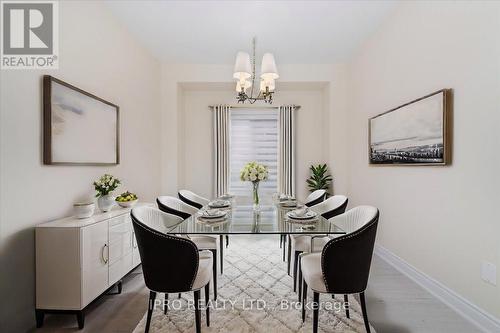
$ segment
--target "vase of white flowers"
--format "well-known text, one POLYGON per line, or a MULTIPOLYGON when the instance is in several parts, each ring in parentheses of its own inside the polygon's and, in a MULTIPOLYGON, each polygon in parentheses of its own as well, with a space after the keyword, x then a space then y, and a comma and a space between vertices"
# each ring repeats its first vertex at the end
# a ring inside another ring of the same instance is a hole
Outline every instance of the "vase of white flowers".
POLYGON ((240 172, 240 179, 243 181, 248 181, 252 182, 253 192, 253 205, 254 211, 259 212, 260 210, 259 199, 259 195, 258 190, 260 181, 264 181, 268 179, 269 172, 267 167, 263 165, 256 162, 248 162, 243 168, 240 172))
POLYGON ((98 199, 98 206, 102 212, 108 212, 114 205, 115 201, 111 194, 121 183, 120 180, 109 174, 105 174, 96 181, 93 184, 97 193, 95 194, 98 199))

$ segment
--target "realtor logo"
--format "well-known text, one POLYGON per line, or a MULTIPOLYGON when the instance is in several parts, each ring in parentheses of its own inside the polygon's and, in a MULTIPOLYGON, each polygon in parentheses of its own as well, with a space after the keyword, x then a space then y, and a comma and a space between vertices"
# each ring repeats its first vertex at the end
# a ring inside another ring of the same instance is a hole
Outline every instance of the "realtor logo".
POLYGON ((4 69, 58 69, 58 13, 57 2, 53 1, 1 1, 1 8, 2 25, 1 60, 1 68, 4 69))

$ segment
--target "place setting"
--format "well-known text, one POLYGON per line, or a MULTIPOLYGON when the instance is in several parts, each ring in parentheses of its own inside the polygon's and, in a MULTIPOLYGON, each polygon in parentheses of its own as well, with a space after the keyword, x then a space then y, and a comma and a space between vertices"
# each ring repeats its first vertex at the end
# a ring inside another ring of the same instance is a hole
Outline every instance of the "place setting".
POLYGON ((222 200, 232 202, 233 199, 234 201, 235 195, 228 193, 224 193, 226 194, 223 194, 217 199, 222 200))
POLYGON ((290 223, 296 224, 301 226, 301 228, 306 229, 313 229, 315 224, 318 220, 318 214, 307 207, 303 206, 299 208, 286 213, 286 220, 290 223))
POLYGON ((226 199, 219 198, 219 199, 214 200, 209 202, 207 206, 211 209, 226 209, 231 207, 231 201, 226 199))
POLYGON ((298 207, 298 202, 294 196, 283 194, 281 194, 273 198, 274 202, 280 207, 286 209, 293 209, 298 207))
POLYGON ((214 225, 215 224, 221 224, 227 221, 228 214, 229 212, 227 211, 215 208, 216 209, 209 208, 208 209, 202 210, 197 214, 197 221, 206 224, 214 225))

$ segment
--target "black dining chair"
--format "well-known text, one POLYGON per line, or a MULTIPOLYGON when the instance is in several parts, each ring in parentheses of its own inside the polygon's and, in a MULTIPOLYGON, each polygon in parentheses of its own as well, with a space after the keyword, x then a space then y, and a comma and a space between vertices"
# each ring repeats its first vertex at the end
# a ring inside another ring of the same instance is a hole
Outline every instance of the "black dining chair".
POLYGON ((326 190, 322 189, 318 190, 316 190, 312 192, 312 193, 308 195, 304 202, 305 206, 310 207, 320 203, 324 201, 325 200, 327 195, 326 190))
MULTIPOLYGON (((169 196, 159 196, 156 201, 159 209, 164 212, 178 216, 184 220, 197 213, 199 209, 183 202, 177 198, 169 196)), ((197 246, 201 250, 210 250, 213 254, 213 272, 214 294, 214 301, 217 297, 217 237, 202 235, 190 235, 189 237, 197 246)), ((223 251, 222 238, 221 241, 220 249, 221 275, 223 271, 223 251)))
MULTIPOLYGON (((291 256, 292 250, 294 254, 293 276, 294 282, 294 292, 297 288, 297 272, 299 257, 300 253, 310 252, 314 252, 315 249, 311 249, 311 235, 290 235, 289 243, 288 264, 288 271, 290 271, 291 256)), ((348 202, 348 198, 343 195, 335 195, 324 201, 318 203, 309 209, 327 219, 336 216, 345 212, 348 202)), ((299 283, 299 295, 301 290, 301 286, 299 283)))
MULTIPOLYGON (((170 215, 150 207, 132 208, 131 217, 142 264, 142 270, 146 286, 150 290, 146 325, 145 332, 149 332, 150 325, 157 292, 165 293, 168 298, 168 293, 194 292, 195 316, 196 333, 201 333, 200 289, 204 288, 206 305, 209 301, 209 289, 212 267, 212 253, 208 251, 199 252, 195 243, 188 239, 166 234, 160 231, 172 220, 170 215)), ((209 306, 206 306, 206 324, 210 326, 209 306)), ((167 311, 168 304, 163 304, 165 314, 167 311)))
MULTIPOLYGON (((302 288, 302 320, 305 321, 305 313, 308 287, 313 291, 313 333, 318 332, 319 297, 320 293, 337 294, 344 294, 344 301, 348 304, 348 294, 359 294, 360 302, 366 331, 370 333, 370 327, 366 309, 365 292, 368 281, 379 216, 379 212, 377 208, 370 206, 358 206, 341 215, 334 217, 335 223, 341 225, 345 228, 352 231, 337 238, 333 238, 326 244, 321 252, 305 254, 301 256, 302 288)), ((345 314, 349 317, 348 307, 345 314)))
MULTIPOLYGON (((205 206, 209 204, 210 200, 195 193, 191 191, 182 189, 184 190, 178 190, 178 196, 180 200, 198 209, 200 209, 205 206)), ((226 249, 229 245, 229 236, 227 235, 225 236, 226 242, 226 249)))
POLYGON ((210 200, 199 195, 191 191, 187 190, 179 190, 178 193, 179 199, 186 203, 199 209, 200 209, 204 206, 209 205, 207 204, 211 201, 210 200))

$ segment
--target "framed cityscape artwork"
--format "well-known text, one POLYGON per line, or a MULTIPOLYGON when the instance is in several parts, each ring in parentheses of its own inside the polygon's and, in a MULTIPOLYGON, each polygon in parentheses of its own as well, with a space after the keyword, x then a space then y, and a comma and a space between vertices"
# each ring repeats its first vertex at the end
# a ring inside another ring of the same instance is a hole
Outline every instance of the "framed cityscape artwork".
POLYGON ((396 165, 445 165, 451 163, 451 89, 443 89, 395 108, 369 119, 369 164, 396 165))

